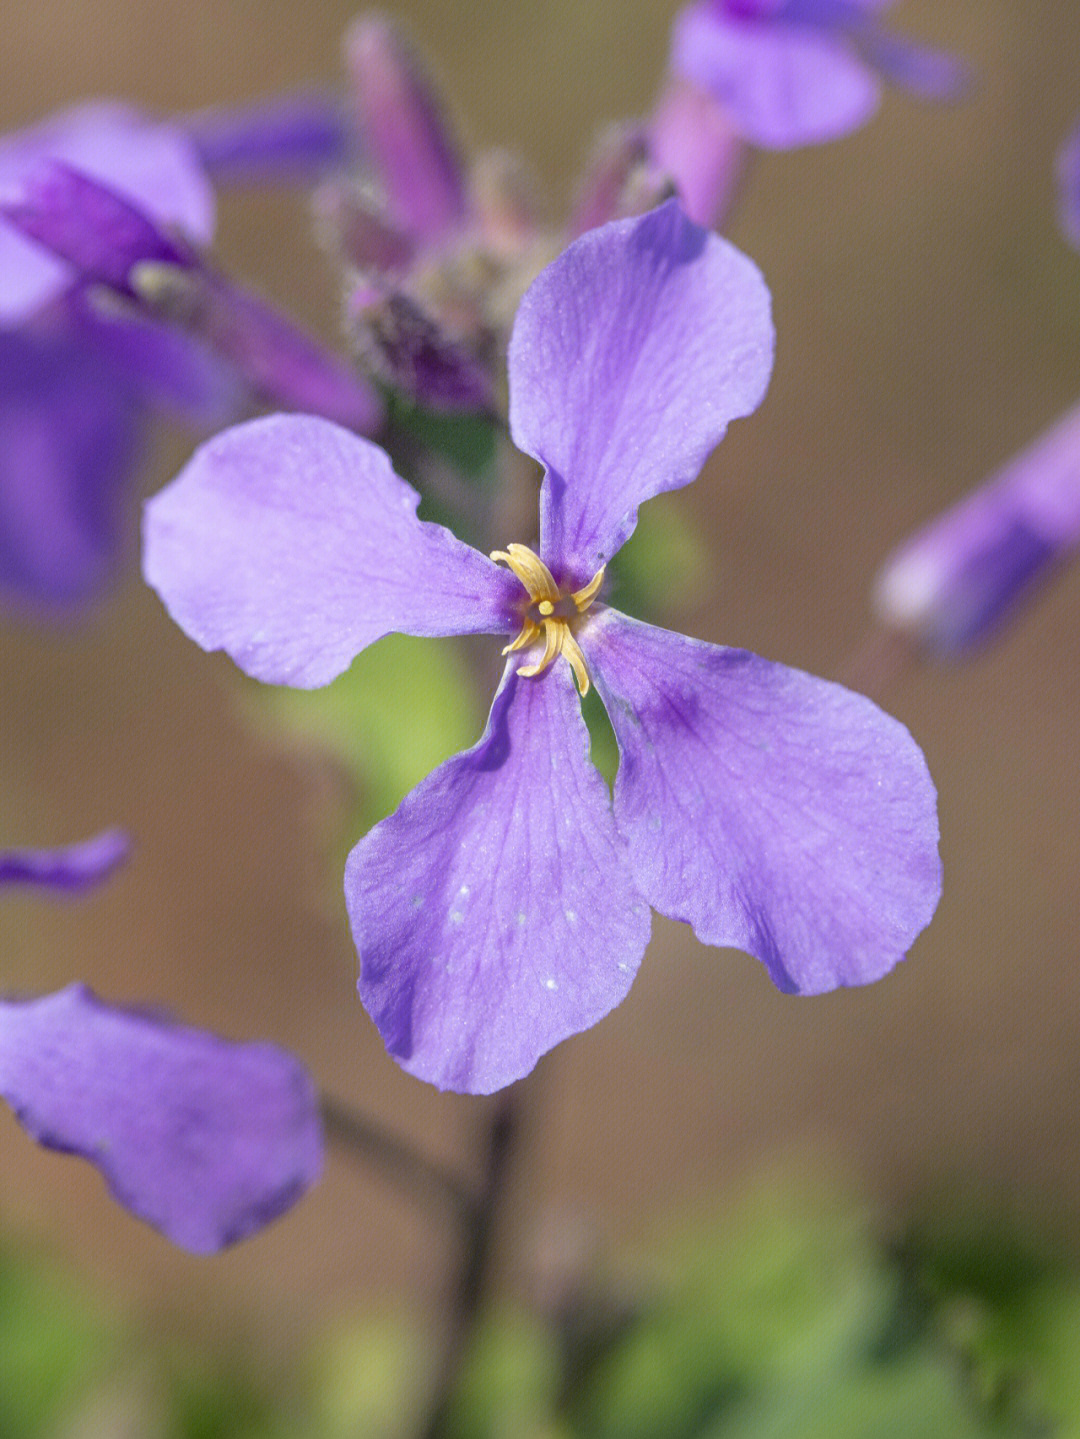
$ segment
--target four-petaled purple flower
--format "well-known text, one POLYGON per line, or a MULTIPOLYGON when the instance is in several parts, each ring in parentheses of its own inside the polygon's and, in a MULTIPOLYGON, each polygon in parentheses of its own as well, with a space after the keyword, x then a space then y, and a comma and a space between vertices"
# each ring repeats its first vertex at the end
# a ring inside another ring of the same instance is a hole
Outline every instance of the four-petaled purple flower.
POLYGON ((940 891, 935 795, 922 755, 905 729, 861 696, 775 663, 642 624, 601 603, 604 566, 632 532, 641 502, 691 481, 732 420, 754 410, 768 385, 774 345, 767 288, 754 265, 726 242, 692 225, 673 201, 639 220, 617 222, 584 235, 532 283, 517 314, 508 358, 512 438, 544 466, 538 549, 512 544, 489 559, 415 514, 418 498, 378 448, 317 419, 275 417, 215 438, 146 509, 145 572, 180 625, 206 649, 223 648, 253 677, 305 687, 327 684, 365 646, 391 630, 427 635, 491 632, 507 635, 509 659, 480 743, 438 768, 352 850, 346 869, 345 894, 361 965, 359 991, 390 1052, 407 1070, 443 1088, 486 1093, 523 1076, 550 1047, 599 1020, 626 996, 650 935, 650 907, 690 923, 703 942, 751 950, 783 991, 811 993, 877 979, 896 963, 931 916, 940 891), (592 765, 573 678, 584 690, 592 675, 622 750, 613 799, 592 765))
POLYGON ((936 99, 954 97, 964 85, 965 68, 950 56, 896 38, 881 24, 881 16, 893 0, 696 0, 678 15, 673 32, 671 66, 673 73, 703 88, 721 105, 735 132, 750 144, 769 149, 784 149, 836 139, 858 128, 872 117, 880 101, 881 77, 919 95, 936 99))
MULTIPOLYGON (((317 1095, 309 1075, 294 1057, 268 1044, 237 1044, 207 1032, 181 1026, 158 1013, 108 1005, 77 983, 53 994, 31 999, 0 998, 0 1093, 28 1133, 43 1146, 85 1158, 99 1169, 116 1201, 181 1247, 197 1253, 212 1253, 257 1231, 296 1203, 321 1174, 323 1138, 317 1095)), ((29 884, 65 892, 84 889, 104 880, 125 857, 128 842, 121 831, 109 830, 80 843, 57 849, 0 851, 0 885, 29 884)))

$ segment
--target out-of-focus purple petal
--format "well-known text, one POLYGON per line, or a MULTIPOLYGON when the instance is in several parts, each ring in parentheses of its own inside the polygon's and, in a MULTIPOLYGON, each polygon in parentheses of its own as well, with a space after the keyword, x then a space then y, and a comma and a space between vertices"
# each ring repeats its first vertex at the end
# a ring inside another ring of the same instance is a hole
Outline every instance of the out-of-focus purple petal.
POLYGON ((763 397, 772 367, 773 339, 769 293, 757 267, 727 242, 692 224, 673 201, 640 218, 616 222, 582 236, 538 276, 526 293, 517 314, 509 350, 511 432, 517 445, 547 466, 541 496, 541 549, 549 566, 582 583, 619 548, 633 530, 638 506, 648 497, 690 483, 733 419, 751 413, 763 397))
POLYGON ((164 407, 201 429, 209 432, 241 418, 250 407, 250 391, 233 368, 188 334, 133 314, 118 315, 102 311, 96 305, 79 301, 71 306, 72 319, 79 335, 79 343, 91 347, 104 364, 113 367, 126 385, 149 405, 164 407))
POLYGON ((649 938, 648 905, 634 890, 604 784, 588 759, 588 737, 568 666, 558 663, 539 677, 521 679, 515 672, 516 657, 508 666, 483 737, 475 748, 448 761, 419 785, 396 811, 361 840, 348 859, 344 889, 361 966, 359 991, 391 1054, 407 1071, 443 1089, 489 1093, 525 1075, 554 1044, 594 1024, 626 996, 649 938))
POLYGON ((615 819, 628 840, 637 885, 659 912, 689 922, 703 942, 745 949, 763 961, 776 985, 787 992, 812 993, 876 980, 897 963, 932 916, 941 888, 935 792, 922 755, 905 728, 860 695, 743 651, 718 647, 639 623, 607 609, 579 635, 622 752, 615 788, 615 819))
POLYGON ((722 109, 710 95, 692 83, 674 78, 668 81, 656 105, 649 124, 649 144, 656 164, 672 177, 684 209, 695 223, 708 227, 722 227, 733 194, 743 170, 747 147, 722 109))
POLYGON ((166 235, 149 217, 112 188, 60 161, 48 160, 24 174, 21 199, 0 205, 0 219, 65 263, 81 282, 101 285, 131 295, 130 272, 138 262, 153 262, 184 268, 195 261, 166 235))
POLYGON ((970 66, 958 57, 893 36, 875 26, 857 37, 858 50, 882 77, 919 98, 935 101, 955 100, 961 98, 972 82, 970 66))
POLYGON ((71 336, 49 337, 22 331, 0 331, 0 590, 7 601, 33 606, 71 606, 89 599, 108 576, 120 542, 122 493, 136 456, 140 424, 140 407, 116 370, 71 336))
POLYGON ((321 91, 276 96, 230 108, 217 107, 181 118, 177 123, 189 137, 203 166, 217 184, 305 180, 341 163, 349 157, 351 138, 340 98, 321 91))
POLYGON ((679 13, 673 29, 671 65, 674 73, 701 86, 722 105, 742 138, 763 148, 783 149, 830 140, 851 132, 870 119, 879 104, 880 86, 875 73, 859 58, 843 34, 805 24, 722 18, 706 0, 699 0, 679 13))
POLYGON ((275 415, 228 430, 200 448, 177 479, 146 505, 144 573, 178 624, 206 650, 223 649, 254 678, 306 688, 321 686, 343 672, 361 649, 392 630, 427 636, 508 631, 520 586, 511 576, 441 526, 416 519, 417 493, 394 473, 384 451, 342 428, 315 417, 275 415))
POLYGON ((1058 189, 1059 223, 1064 236, 1075 249, 1080 250, 1080 124, 1073 130, 1058 153, 1056 161, 1056 176, 1058 189))
POLYGON ((462 222, 466 213, 463 175, 453 138, 436 98, 417 61, 393 22, 381 15, 371 14, 359 17, 346 33, 345 52, 362 147, 377 171, 388 198, 392 218, 420 239, 437 240, 462 222))
POLYGON ((130 839, 124 831, 111 828, 83 841, 52 849, 20 849, 0 851, 0 885, 28 885, 69 892, 75 892, 90 888, 103 881, 126 859, 130 849, 130 839))
POLYGON ((1016 613, 1036 586, 1054 572, 1057 561, 1080 545, 1080 404, 1004 468, 906 541, 887 558, 875 579, 874 605, 882 621, 908 633, 929 650, 943 656, 958 656, 990 635, 1016 613))
POLYGON ((152 314, 184 328, 235 368, 253 392, 268 404, 309 412, 367 434, 379 428, 385 415, 382 400, 367 381, 262 300, 202 266, 186 268, 149 261, 133 270, 133 284, 141 304, 152 314))
POLYGON ((303 1067, 288 1053, 265 1044, 239 1044, 144 1013, 106 1006, 83 986, 75 985, 37 1000, 0 1002, 0 1091, 30 1135, 42 1145, 87 1159, 100 1170, 114 1199, 181 1247, 196 1253, 212 1253, 249 1236, 288 1210, 321 1175, 322 1134, 315 1088, 303 1067))
MULTIPOLYGON (((177 230, 200 244, 211 240, 214 224, 214 195, 192 143, 179 126, 153 121, 122 104, 97 101, 56 115, 45 122, 0 139, 0 202, 18 201, 25 177, 45 161, 59 160, 110 187, 160 225, 177 230)), ((0 221, 0 273, 5 277, 0 292, 0 323, 17 324, 60 294, 72 278, 67 267, 0 221)))

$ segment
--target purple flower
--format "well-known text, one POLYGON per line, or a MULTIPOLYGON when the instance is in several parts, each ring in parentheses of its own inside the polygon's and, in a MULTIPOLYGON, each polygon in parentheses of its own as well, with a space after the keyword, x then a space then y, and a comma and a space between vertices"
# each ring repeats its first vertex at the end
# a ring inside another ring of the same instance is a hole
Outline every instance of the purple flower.
POLYGON ((206 1032, 177 1025, 158 1014, 108 1006, 79 984, 32 1000, 0 1000, 0 1092, 31 1137, 44 1146, 87 1159, 100 1170, 114 1199, 183 1249, 209 1254, 247 1237, 289 1209, 321 1175, 322 1140, 317 1098, 308 1074, 292 1056, 270 1045, 233 1043, 206 1032))
MULTIPOLYGON (((273 1046, 233 1043, 206 1032, 181 1027, 159 1014, 106 1005, 79 984, 55 994, 30 1000, 0 998, 0 1092, 28 1133, 43 1146, 86 1158, 101 1171, 115 1200, 185 1249, 208 1254, 248 1236, 290 1208, 318 1178, 322 1168, 322 1136, 317 1097, 310 1079, 296 1059, 273 1046)), ((128 852, 128 840, 119 830, 109 830, 80 843, 49 851, 21 850, 0 851, 0 886, 28 884, 68 893, 106 880, 128 852)))
POLYGON ((364 645, 395 629, 415 634, 502 633, 509 656, 483 738, 435 771, 355 847, 346 866, 346 898, 361 965, 359 991, 391 1054, 409 1071, 443 1088, 486 1093, 521 1077, 553 1045, 599 1020, 626 996, 650 934, 649 906, 690 923, 703 942, 750 949, 784 991, 811 993, 877 979, 896 963, 933 913, 940 887, 934 792, 922 756, 904 728, 859 695, 741 651, 707 644, 634 621, 600 602, 605 565, 632 532, 641 502, 690 482, 732 419, 752 412, 768 385, 773 345, 768 292, 756 267, 726 242, 690 224, 673 202, 637 220, 617 222, 583 236, 533 282, 518 312, 510 348, 510 424, 515 443, 545 466, 537 550, 516 544, 488 559, 415 514, 418 498, 377 448, 316 419, 272 417, 218 436, 146 509, 144 570, 177 621, 205 649, 224 649, 255 678, 305 687, 328 683, 364 645), (591 763, 574 682, 584 691, 592 675, 622 749, 613 802, 591 763))
POLYGON ((120 829, 109 829, 83 841, 50 850, 28 848, 0 851, 0 885, 19 884, 70 892, 82 891, 108 878, 127 857, 130 849, 129 837, 120 829))
POLYGON ((887 31, 879 18, 893 0, 697 0, 678 14, 673 33, 671 67, 675 75, 697 84, 720 104, 735 131, 746 141, 761 148, 784 149, 839 138, 866 123, 878 107, 882 77, 920 96, 936 99, 953 97, 964 86, 965 68, 952 57, 899 40, 887 31))
POLYGON ((1058 187, 1059 221, 1062 232, 1072 247, 1080 251, 1080 125, 1076 125, 1058 153, 1056 167, 1058 187))
POLYGON ((1078 405, 995 475, 908 539, 886 559, 875 581, 874 606, 884 623, 902 631, 931 653, 957 658, 1005 625, 1035 589, 1055 572, 1059 562, 1080 546, 1080 409, 1078 405))
MULTIPOLYGON (((505 350, 516 306, 532 278, 567 242, 567 228, 544 223, 531 178, 515 158, 499 151, 466 161, 436 93, 397 27, 382 15, 364 15, 348 29, 345 46, 362 168, 359 178, 329 181, 317 198, 323 229, 351 272, 345 318, 360 358, 382 379, 433 409, 482 411, 501 408, 505 350)), ((661 176, 654 176, 640 127, 623 127, 614 148, 606 134, 587 172, 568 236, 616 217, 644 211, 662 198, 661 176)))
MULTIPOLYGON (((0 142, 0 297, 0 426, 0 587, 9 603, 54 611, 80 605, 99 593, 114 569, 130 481, 150 411, 167 408, 202 430, 234 420, 252 408, 252 395, 269 390, 275 402, 328 413, 345 423, 375 425, 381 408, 367 386, 263 304, 211 272, 193 247, 211 238, 214 203, 200 148, 182 127, 152 121, 123 106, 101 102, 66 113, 0 142), (154 283, 154 303, 137 293, 132 279, 141 273, 154 283), (104 288, 120 298, 104 311, 98 299, 104 288)), ((232 153, 232 166, 295 162, 285 118, 244 129, 236 114, 201 125, 202 150, 232 153)), ((305 151, 313 146, 311 105, 291 121, 305 151)))
MULTIPOLYGON (((37 125, 0 139, 0 201, 18 200, 25 179, 45 161, 62 161, 113 189, 165 229, 175 229, 200 244, 211 240, 214 227, 214 195, 193 143, 178 125, 153 120, 120 103, 99 101, 62 112, 37 125)), ((0 218, 0 324, 20 324, 79 280, 69 265, 36 245, 0 218)))

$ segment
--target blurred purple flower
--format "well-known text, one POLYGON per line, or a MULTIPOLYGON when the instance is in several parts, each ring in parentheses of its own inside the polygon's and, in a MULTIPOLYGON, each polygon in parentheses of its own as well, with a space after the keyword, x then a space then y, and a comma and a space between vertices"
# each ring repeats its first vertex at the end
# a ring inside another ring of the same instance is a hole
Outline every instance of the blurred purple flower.
POLYGON ((673 29, 671 67, 674 74, 701 87, 720 104, 734 131, 749 144, 769 149, 784 149, 840 138, 869 120, 879 105, 881 78, 929 99, 948 99, 960 93, 966 81, 966 67, 953 57, 900 40, 885 29, 880 17, 893 0, 698 0, 681 11, 673 29))
MULTIPOLYGON (((346 424, 374 425, 380 408, 369 388, 268 308, 210 273, 194 247, 209 240, 213 226, 213 195, 198 144, 181 124, 154 122, 123 105, 100 102, 70 111, 0 142, 0 445, 0 589, 10 603, 50 610, 77 607, 100 592, 116 561, 129 483, 150 409, 165 407, 203 430, 250 411, 252 394, 266 388, 276 402, 329 413, 346 424), (180 306, 173 287, 166 304, 143 303, 131 284, 136 265, 157 268, 157 295, 177 273, 189 276, 180 306), (103 291, 121 299, 102 309, 103 291)), ((226 171, 240 167, 296 166, 296 150, 311 151, 316 118, 310 105, 292 115, 293 135, 280 113, 275 126, 236 114, 202 122, 201 145, 226 171)))
POLYGON ((382 14, 360 16, 347 33, 345 49, 362 169, 360 182, 341 177, 327 183, 316 197, 323 233, 354 274, 345 315, 358 355, 376 375, 428 407, 450 410, 502 409, 505 350, 516 307, 532 278, 573 236, 588 227, 649 208, 661 197, 660 176, 652 184, 648 153, 641 135, 621 134, 614 150, 606 134, 586 174, 570 227, 545 222, 531 179, 513 157, 497 150, 466 161, 437 94, 396 25, 382 14))
POLYGON ((130 850, 130 840, 124 832, 115 828, 104 831, 84 841, 49 850, 27 848, 11 850, 0 850, 0 885, 19 884, 70 892, 82 891, 108 878, 127 857, 130 850))
POLYGON ((908 539, 886 559, 875 581, 874 604, 883 623, 900 630, 931 653, 956 658, 995 633, 1056 570, 1058 563, 1080 546, 1080 409, 1078 405, 995 475, 908 539))
POLYGON ((731 421, 754 410, 768 385, 774 343, 767 290, 755 266, 726 242, 690 224, 673 202, 640 219, 617 222, 584 235, 534 281, 519 308, 510 348, 510 426, 517 445, 544 465, 538 553, 516 544, 489 559, 415 515, 418 498, 376 447, 316 419, 273 417, 217 436, 147 508, 145 572, 179 624, 207 650, 222 648, 256 679, 307 687, 328 683, 366 645, 392 630, 424 635, 516 632, 485 734, 475 748, 444 763, 353 849, 346 869, 346 897, 361 964, 360 993, 390 1052, 407 1070, 443 1088, 486 1093, 523 1076, 553 1044, 595 1023, 626 996, 650 934, 649 906, 690 923, 703 942, 750 949, 782 990, 809 993, 875 980, 894 965, 933 913, 940 887, 934 788, 908 731, 861 696, 758 657, 649 627, 597 602, 606 563, 633 531, 642 501, 690 482, 731 421), (591 670, 622 750, 613 803, 588 758, 589 743, 571 673, 584 693, 591 670))
POLYGON ((1058 187, 1059 221, 1062 232, 1072 247, 1080 251, 1080 123, 1072 131, 1058 153, 1056 167, 1058 187))
POLYGON ((322 1136, 316 1092, 306 1071, 291 1055, 267 1044, 236 1044, 204 1031, 179 1026, 157 1014, 106 1005, 80 984, 31 1000, 0 1000, 0 1092, 30 1136, 43 1146, 86 1158, 100 1170, 114 1199, 185 1250, 211 1254, 252 1234, 288 1210, 319 1178, 322 1166, 322 1136))
MULTIPOLYGON (((79 984, 35 1000, 0 998, 0 1093, 30 1135, 43 1146, 86 1158, 101 1171, 115 1200, 182 1247, 198 1253, 214 1252, 253 1233, 290 1208, 319 1177, 322 1165, 322 1136, 317 1097, 307 1072, 292 1056, 271 1046, 233 1043, 206 1032, 181 1027, 159 1014, 106 1005, 79 984)), ((107 878, 126 856, 129 845, 124 833, 112 829, 80 843, 53 850, 0 851, 0 887, 28 884, 63 892, 84 889, 107 878)))

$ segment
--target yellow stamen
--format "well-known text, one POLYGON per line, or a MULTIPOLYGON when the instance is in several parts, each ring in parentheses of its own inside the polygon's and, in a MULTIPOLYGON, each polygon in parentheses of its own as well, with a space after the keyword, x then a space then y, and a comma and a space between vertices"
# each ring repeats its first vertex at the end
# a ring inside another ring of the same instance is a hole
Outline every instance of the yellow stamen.
POLYGON ((505 551, 492 551, 493 561, 505 563, 520 581, 528 594, 521 630, 514 640, 503 649, 504 655, 533 644, 543 633, 544 649, 541 659, 517 670, 522 677, 532 677, 541 673, 561 654, 570 664, 579 692, 583 697, 588 691, 590 683, 584 655, 572 632, 575 622, 591 605, 602 585, 605 568, 601 568, 586 586, 567 595, 561 593, 549 569, 532 550, 521 544, 509 544, 505 551))
POLYGON ((554 660, 562 650, 566 629, 565 625, 556 621, 550 621, 544 624, 545 640, 545 647, 544 652, 539 662, 520 668, 519 673, 524 677, 532 677, 544 671, 554 660))

